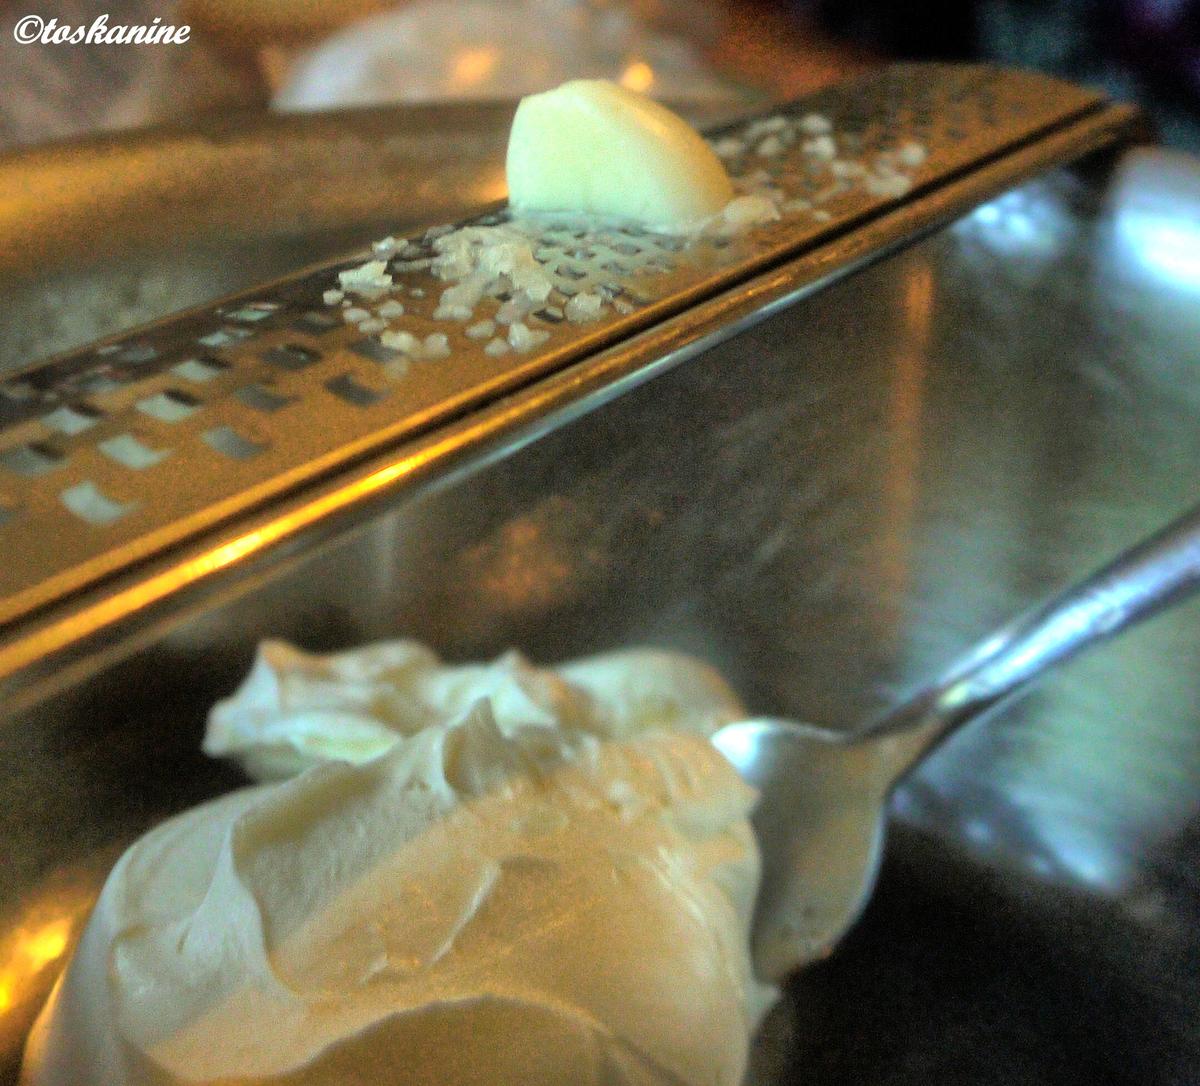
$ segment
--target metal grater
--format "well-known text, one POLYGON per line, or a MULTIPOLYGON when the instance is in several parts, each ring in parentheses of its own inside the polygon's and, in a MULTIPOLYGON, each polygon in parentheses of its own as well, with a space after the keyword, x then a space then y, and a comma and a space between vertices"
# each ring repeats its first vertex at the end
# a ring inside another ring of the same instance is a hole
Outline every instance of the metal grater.
MULTIPOLYGON (((400 240, 387 265, 405 314, 387 323, 421 341, 444 334, 446 351, 408 353, 379 328, 363 331, 323 296, 372 253, 318 268, 11 375, 0 391, 0 681, 121 622, 281 541, 288 532, 262 532, 274 508, 302 500, 361 465, 399 459, 415 442, 593 361, 623 357, 623 376, 692 343, 711 343, 803 285, 843 273, 934 226, 1026 175, 1112 142, 1135 127, 1139 115, 1087 91, 1037 75, 981 67, 899 66, 709 134, 743 191, 766 190, 784 210, 780 220, 739 233, 686 240, 635 229, 599 230, 568 221, 548 224, 535 242, 536 259, 554 274, 555 292, 523 321, 529 349, 498 347, 474 325, 504 317, 505 297, 485 297, 468 321, 434 316, 447 285, 425 267, 440 231, 400 240), (578 324, 564 317, 572 296, 597 294, 606 302, 602 319, 578 324), (871 171, 899 156, 906 163, 896 184, 871 171), (835 153, 823 142, 821 118, 830 122, 835 153)), ((508 211, 497 208, 468 222, 483 227, 508 222, 508 211)), ((370 490, 372 498, 405 482, 399 469, 370 490)), ((545 405, 512 416, 524 423, 545 405)))

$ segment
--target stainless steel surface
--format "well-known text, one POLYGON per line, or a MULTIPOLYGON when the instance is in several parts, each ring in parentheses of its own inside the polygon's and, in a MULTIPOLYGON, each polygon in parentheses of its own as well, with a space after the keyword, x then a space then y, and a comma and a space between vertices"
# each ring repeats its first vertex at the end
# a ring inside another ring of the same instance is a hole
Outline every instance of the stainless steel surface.
MULTIPOLYGON (((682 248, 671 239, 633 232, 589 239, 589 253, 574 253, 572 236, 548 228, 544 239, 564 295, 592 276, 633 305, 585 327, 545 318, 548 343, 515 363, 490 356, 453 325, 430 321, 441 285, 424 271, 396 271, 422 298, 405 293, 405 322, 417 335, 447 327, 454 353, 438 365, 380 365, 398 353, 321 313, 320 294, 335 283, 335 266, 161 326, 127 341, 71 356, 9 380, 6 437, 0 458, 11 470, 1 535, 13 562, 2 572, 8 592, 0 607, 0 671, 10 687, 30 681, 29 671, 60 665, 59 652, 171 598, 292 534, 308 514, 292 512, 218 544, 232 517, 267 504, 299 500, 312 514, 323 479, 374 456, 552 372, 572 376, 569 367, 590 356, 612 371, 612 361, 599 353, 615 341, 624 367, 647 375, 666 360, 735 331, 734 310, 749 319, 765 313, 768 303, 853 269, 1030 172, 1106 144, 1137 124, 1137 114, 1039 77, 976 68, 900 67, 860 85, 822 93, 794 107, 831 116, 844 143, 869 153, 919 136, 929 151, 913 196, 902 201, 853 184, 828 199, 829 222, 802 213, 728 243, 706 238, 682 248), (158 461, 151 466, 114 463, 102 443, 132 437, 158 461), (243 393, 264 386, 287 409, 269 417, 245 402, 243 393), (233 434, 252 454, 223 453, 212 437, 233 434), (174 368, 210 360, 201 387, 174 368), (147 420, 146 406, 166 396, 171 420, 147 420), (78 512, 79 495, 98 501, 101 520, 78 512), (337 383, 349 382, 367 395, 338 396, 337 383), (61 408, 76 405, 64 437, 61 408), (38 545, 53 534, 55 548, 38 545)), ((809 157, 795 151, 766 159, 744 154, 741 170, 767 163, 777 187, 799 196, 816 186, 809 157)), ((341 489, 340 511, 346 515, 382 486, 407 486, 411 454, 391 454, 390 467, 376 467, 372 485, 341 489)), ((510 429, 533 421, 538 394, 502 424, 510 429)))
MULTIPOLYGON (((1200 338, 1200 171, 1192 160, 1145 150, 1023 184, 909 250, 841 281, 671 369, 546 435, 399 501, 382 500, 355 532, 251 566, 218 597, 141 630, 138 652, 64 681, 60 694, 0 726, 0 992, 0 1081, 12 1081, 21 1039, 116 852, 162 817, 238 784, 238 773, 197 753, 205 708, 242 678, 257 638, 282 635, 319 650, 402 633, 426 638, 455 660, 490 654, 515 643, 543 661, 641 640, 699 652, 725 671, 754 710, 846 725, 881 714, 948 658, 1067 577, 1134 542, 1194 499, 1200 411, 1195 345, 1200 338)), ((1193 1083, 1200 1054, 1200 709, 1200 615, 1192 603, 1061 671, 989 727, 961 730, 897 790, 879 887, 861 922, 830 958, 793 979, 756 1050, 755 1082, 1096 1086, 1193 1083)))
POLYGON ((836 732, 807 723, 761 717, 725 726, 712 741, 760 794, 754 825, 763 854, 763 878, 756 907, 753 940, 756 967, 761 975, 780 980, 799 965, 827 955, 861 914, 878 875, 888 796, 899 780, 950 734, 1011 700, 1052 669, 1190 596, 1200 587, 1200 510, 1198 506, 1025 616, 981 640, 945 671, 945 676, 867 726, 836 732))

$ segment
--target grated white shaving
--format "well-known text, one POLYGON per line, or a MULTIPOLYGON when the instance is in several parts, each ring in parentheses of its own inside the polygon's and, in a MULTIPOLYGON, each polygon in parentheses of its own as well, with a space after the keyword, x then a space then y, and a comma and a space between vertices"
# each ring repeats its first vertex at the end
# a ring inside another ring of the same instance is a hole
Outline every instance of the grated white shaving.
POLYGON ((392 276, 386 272, 386 261, 376 260, 367 262, 355 268, 340 272, 338 276, 341 287, 346 291, 361 293, 368 291, 382 291, 393 286, 392 276))
MULTIPOLYGON (((448 303, 444 301, 434 310, 433 318, 437 320, 443 320, 466 321, 471 319, 474 314, 473 304, 459 304, 452 302, 448 303)), ((452 293, 452 288, 443 293, 443 298, 452 293)))
POLYGON ((865 190, 872 195, 888 198, 898 198, 906 194, 911 189, 912 183, 908 177, 897 173, 877 173, 867 175, 864 181, 865 190))
POLYGON ((500 305, 495 317, 496 322, 503 324, 511 324, 522 319, 534 310, 536 304, 527 295, 519 294, 500 305))
POLYGON ((469 326, 465 331, 465 335, 469 338, 474 340, 485 339, 493 335, 496 329, 495 321, 485 319, 469 326))
POLYGON ((733 158, 743 153, 747 147, 743 140, 733 137, 723 137, 715 142, 712 146, 715 153, 722 158, 733 158))
POLYGON ((378 318, 372 318, 358 323, 358 329, 360 333, 369 334, 382 331, 388 327, 386 321, 378 318))
POLYGON ((836 159, 830 163, 829 169, 832 175, 839 179, 856 179, 866 175, 867 169, 863 164, 855 160, 841 159, 836 159))
POLYGON ((523 322, 516 322, 509 326, 508 341, 513 349, 519 352, 529 352, 549 339, 549 332, 529 329, 523 322))
POLYGON ((389 299, 380 305, 376 311, 378 316, 390 320, 404 315, 405 311, 404 305, 400 302, 394 299, 389 299))
POLYGON ((426 359, 439 359, 448 357, 451 353, 447 335, 440 333, 434 333, 427 336, 422 345, 421 355, 426 359))
POLYGON ((344 292, 336 289, 325 290, 322 296, 325 304, 330 306, 335 305, 344 299, 344 292))
POLYGON ((789 127, 789 119, 781 115, 775 115, 770 117, 754 121, 750 124, 745 133, 745 139, 751 142, 763 136, 781 132, 789 127))
POLYGON ((806 154, 818 158, 833 160, 836 156, 837 152, 835 140, 829 135, 821 135, 802 143, 801 150, 806 154))
POLYGON ((433 273, 443 280, 453 280, 463 287, 469 282, 477 284, 480 295, 503 279, 514 293, 520 292, 537 302, 544 302, 553 288, 553 282, 548 272, 534 257, 530 237, 510 225, 488 227, 465 227, 439 237, 433 244, 437 253, 432 266, 433 273))
POLYGON ((378 255, 391 255, 397 250, 398 244, 395 238, 389 235, 389 236, 372 243, 372 250, 378 255))
POLYGON ((386 331, 380 335, 380 341, 384 347, 412 356, 420 352, 420 343, 412 333, 405 331, 386 331))
POLYGON ((926 160, 928 153, 924 145, 913 141, 908 141, 897 150, 897 160, 903 166, 910 169, 914 169, 923 165, 926 160))
POLYGON ((805 135, 816 136, 829 134, 834 130, 831 121, 823 115, 812 113, 802 117, 798 123, 800 129, 805 135))
POLYGON ((573 323, 587 323, 600 319, 604 312, 604 302, 600 295, 584 292, 571 297, 566 304, 564 311, 567 320, 573 323))
POLYGON ((497 337, 489 341, 484 348, 484 352, 491 356, 497 356, 505 354, 510 350, 510 346, 506 340, 497 337))
POLYGON ((776 201, 766 195, 755 193, 737 197, 729 203, 723 211, 718 229, 725 232, 736 231, 777 220, 781 217, 779 208, 776 201))
POLYGON ((342 309, 342 318, 348 323, 358 324, 361 322, 371 319, 371 315, 368 310, 358 307, 352 307, 342 309))
POLYGON ((780 154, 784 149, 784 143, 776 136, 770 136, 760 142, 757 148, 757 152, 760 156, 767 157, 773 157, 780 154))

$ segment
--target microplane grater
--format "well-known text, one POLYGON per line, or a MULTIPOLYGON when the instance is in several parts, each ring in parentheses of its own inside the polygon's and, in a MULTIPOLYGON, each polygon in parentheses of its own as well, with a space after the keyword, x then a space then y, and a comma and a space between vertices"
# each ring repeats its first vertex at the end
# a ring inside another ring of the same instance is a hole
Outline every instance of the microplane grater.
MULTIPOLYGON (((532 350, 495 353, 469 330, 474 322, 500 317, 505 298, 485 298, 471 320, 434 318, 445 284, 426 268, 438 230, 402 240, 388 263, 405 314, 393 324, 418 340, 445 334, 448 355, 434 359, 410 358, 377 329, 367 334, 325 298, 344 272, 373 257, 370 250, 46 362, 3 380, 0 394, 0 628, 44 609, 78 591, 370 453, 396 445, 624 339, 895 207, 922 199, 973 169, 1107 108, 1102 96, 1042 76, 977 66, 903 65, 709 133, 742 188, 769 190, 786 211, 780 219, 733 235, 708 235, 687 241, 637 228, 591 230, 570 222, 548 226, 535 247, 539 262, 554 270, 555 293, 524 321, 538 343, 532 350), (852 167, 915 145, 907 193, 864 184, 852 167), (796 126, 806 117, 819 145, 822 118, 829 120, 837 154, 799 138, 786 147, 772 141, 777 116, 796 126), (562 317, 573 293, 597 290, 608 304, 602 320, 576 324, 562 317)), ((457 225, 498 225, 510 218, 502 207, 457 225)))

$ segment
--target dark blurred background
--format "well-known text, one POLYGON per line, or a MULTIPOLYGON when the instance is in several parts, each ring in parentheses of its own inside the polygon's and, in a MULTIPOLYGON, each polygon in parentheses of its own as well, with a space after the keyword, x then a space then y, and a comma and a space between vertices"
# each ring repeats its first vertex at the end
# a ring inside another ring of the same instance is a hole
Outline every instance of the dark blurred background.
POLYGON ((889 56, 948 59, 984 59, 1058 74, 1082 83, 1103 86, 1116 98, 1139 100, 1152 111, 1167 142, 1195 149, 1200 146, 1200 4, 1192 0, 935 0, 909 5, 895 0, 814 0, 812 5, 796 4, 797 10, 808 11, 827 34, 889 56))
POLYGON ((394 101, 516 97, 572 76, 606 76, 674 101, 737 105, 789 97, 894 58, 983 59, 1055 73, 1146 104, 1170 145, 1200 150, 1200 0, 846 0, 404 0, 167 0, 71 0, 49 5, 31 0, 0 0, 0 147, 28 144, 86 132, 180 119, 215 110, 255 108, 304 109, 394 101), (31 14, 72 26, 87 25, 103 12, 111 25, 144 23, 154 18, 191 26, 190 41, 184 46, 19 44, 12 33, 19 20, 31 14))

